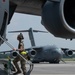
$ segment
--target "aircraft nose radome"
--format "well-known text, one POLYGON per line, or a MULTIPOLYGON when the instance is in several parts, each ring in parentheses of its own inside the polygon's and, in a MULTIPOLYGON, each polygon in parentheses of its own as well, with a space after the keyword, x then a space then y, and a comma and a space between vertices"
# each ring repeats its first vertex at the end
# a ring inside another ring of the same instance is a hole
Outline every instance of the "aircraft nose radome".
POLYGON ((62 56, 62 52, 60 48, 59 50, 57 49, 54 51, 53 52, 54 57, 61 58, 62 56))

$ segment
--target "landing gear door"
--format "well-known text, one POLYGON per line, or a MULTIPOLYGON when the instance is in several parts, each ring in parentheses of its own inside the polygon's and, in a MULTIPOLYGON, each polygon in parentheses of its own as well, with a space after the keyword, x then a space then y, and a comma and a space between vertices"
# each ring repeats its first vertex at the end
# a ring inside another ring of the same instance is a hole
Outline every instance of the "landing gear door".
POLYGON ((9 14, 9 0, 0 0, 0 30, 1 30, 4 18, 4 16, 5 12, 7 16, 6 17, 6 22, 5 20, 7 26, 9 14))
MULTIPOLYGON (((6 38, 6 30, 8 22, 9 14, 9 0, 0 0, 0 36, 4 38, 5 40, 6 38)), ((0 46, 3 42, 0 38, 0 46)))

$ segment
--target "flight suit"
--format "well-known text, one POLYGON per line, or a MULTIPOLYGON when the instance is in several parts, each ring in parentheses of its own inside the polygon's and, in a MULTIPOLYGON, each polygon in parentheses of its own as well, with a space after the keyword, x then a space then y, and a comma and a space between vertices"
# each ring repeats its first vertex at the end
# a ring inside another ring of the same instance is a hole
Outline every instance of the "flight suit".
MULTIPOLYGON (((25 65, 26 63, 24 59, 18 55, 13 61, 14 64, 18 72, 19 71, 20 72, 21 71, 18 64, 18 61, 20 61, 21 67, 22 70, 24 75, 26 74, 26 66, 25 65)), ((23 46, 24 49, 24 45, 23 42, 19 42, 18 48, 20 48, 20 46, 23 46)), ((27 58, 26 54, 21 54, 21 52, 25 51, 23 50, 24 51, 19 51, 19 52, 23 57, 27 58)))

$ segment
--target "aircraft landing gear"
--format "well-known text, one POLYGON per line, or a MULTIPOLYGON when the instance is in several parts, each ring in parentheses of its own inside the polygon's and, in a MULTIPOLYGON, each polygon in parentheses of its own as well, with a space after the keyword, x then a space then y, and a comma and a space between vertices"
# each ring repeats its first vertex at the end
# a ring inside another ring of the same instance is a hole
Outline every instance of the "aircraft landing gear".
POLYGON ((55 60, 50 61, 49 63, 50 63, 53 64, 51 63, 55 64, 59 64, 60 60, 55 59, 55 60))

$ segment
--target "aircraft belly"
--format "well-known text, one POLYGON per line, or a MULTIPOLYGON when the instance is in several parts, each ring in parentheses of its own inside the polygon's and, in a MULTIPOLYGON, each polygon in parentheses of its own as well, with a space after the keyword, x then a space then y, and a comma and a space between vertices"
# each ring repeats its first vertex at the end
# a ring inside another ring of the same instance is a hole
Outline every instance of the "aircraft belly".
POLYGON ((18 6, 16 10, 15 11, 19 13, 22 13, 34 15, 41 15, 41 10, 39 9, 34 8, 30 7, 22 6, 18 6))
POLYGON ((41 9, 43 2, 43 0, 9 0, 17 4, 17 7, 15 11, 21 13, 29 14, 36 15, 41 15, 41 9))

